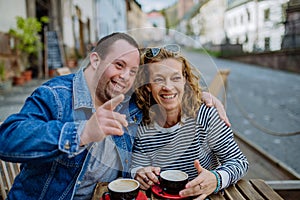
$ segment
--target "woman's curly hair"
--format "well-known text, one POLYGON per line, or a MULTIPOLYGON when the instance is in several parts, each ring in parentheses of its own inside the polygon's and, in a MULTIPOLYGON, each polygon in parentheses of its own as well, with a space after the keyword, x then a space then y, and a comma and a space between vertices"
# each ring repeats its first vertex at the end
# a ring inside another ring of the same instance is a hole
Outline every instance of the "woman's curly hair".
POLYGON ((182 63, 182 73, 186 80, 184 89, 184 93, 181 106, 181 116, 196 117, 199 108, 202 103, 202 90, 200 84, 200 75, 199 71, 188 62, 182 55, 173 53, 161 48, 159 53, 155 56, 150 58, 145 56, 145 53, 142 55, 140 68, 136 77, 134 88, 135 88, 136 97, 136 101, 138 106, 143 112, 143 121, 147 124, 152 123, 153 115, 150 110, 151 106, 157 104, 152 95, 147 89, 147 87, 150 83, 149 79, 150 75, 149 71, 150 63, 155 63, 170 58, 174 59, 182 63))

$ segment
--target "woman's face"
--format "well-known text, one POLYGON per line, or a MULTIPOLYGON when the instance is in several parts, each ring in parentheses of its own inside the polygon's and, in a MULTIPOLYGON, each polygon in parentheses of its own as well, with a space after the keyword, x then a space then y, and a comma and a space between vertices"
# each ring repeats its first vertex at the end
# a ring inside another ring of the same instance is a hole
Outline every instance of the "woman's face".
POLYGON ((150 79, 149 77, 150 85, 149 89, 152 93, 152 95, 156 102, 162 106, 167 112, 172 111, 177 111, 181 108, 181 104, 184 92, 185 79, 182 73, 182 63, 172 58, 169 58, 156 63, 150 63, 149 65, 150 79))

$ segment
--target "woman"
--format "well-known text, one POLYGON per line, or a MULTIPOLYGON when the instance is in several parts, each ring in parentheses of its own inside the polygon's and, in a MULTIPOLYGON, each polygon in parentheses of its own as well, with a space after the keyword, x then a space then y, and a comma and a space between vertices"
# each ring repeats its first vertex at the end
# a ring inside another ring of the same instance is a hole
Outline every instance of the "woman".
POLYGON ((188 173, 190 180, 185 189, 178 193, 182 196, 198 196, 197 199, 202 199, 214 192, 215 193, 235 182, 242 178, 248 170, 248 163, 246 158, 242 153, 234 140, 233 134, 230 128, 219 117, 215 108, 206 106, 201 99, 202 95, 201 88, 199 84, 199 73, 189 63, 184 57, 165 48, 148 48, 142 59, 143 63, 137 75, 136 84, 137 104, 143 111, 143 121, 139 127, 134 148, 132 172, 134 176, 141 184, 141 188, 146 190, 154 184, 158 182, 157 176, 161 169, 179 169, 188 173))

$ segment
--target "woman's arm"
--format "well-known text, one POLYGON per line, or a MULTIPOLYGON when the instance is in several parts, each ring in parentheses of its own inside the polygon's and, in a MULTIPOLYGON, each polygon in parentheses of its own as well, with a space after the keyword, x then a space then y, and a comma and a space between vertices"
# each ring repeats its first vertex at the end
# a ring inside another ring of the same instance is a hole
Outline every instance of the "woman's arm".
POLYGON ((147 155, 147 154, 143 149, 143 140, 142 136, 146 134, 142 132, 142 130, 141 126, 143 126, 143 124, 142 123, 138 129, 137 136, 135 140, 133 150, 132 159, 131 176, 140 182, 141 185, 141 189, 148 190, 154 183, 158 183, 158 179, 157 176, 159 175, 160 171, 160 167, 153 167, 151 157, 147 155))
POLYGON ((201 109, 199 119, 203 120, 202 122, 203 127, 206 127, 207 135, 206 140, 212 152, 217 158, 221 165, 214 170, 210 171, 202 167, 197 159, 194 164, 198 172, 198 176, 186 185, 186 189, 181 191, 179 195, 186 196, 199 196, 195 199, 203 199, 207 196, 214 192, 217 192, 223 188, 227 187, 238 180, 243 176, 244 176, 248 169, 248 163, 246 157, 242 153, 233 138, 233 134, 230 128, 220 118, 215 108, 209 108, 204 105, 201 109))
POLYGON ((215 156, 216 156, 221 165, 218 167, 216 169, 222 177, 222 188, 228 187, 231 184, 235 183, 245 175, 248 169, 249 164, 247 159, 241 151, 237 143, 235 142, 233 133, 230 127, 226 126, 219 116, 214 108, 212 108, 210 118, 208 124, 208 143, 215 156))

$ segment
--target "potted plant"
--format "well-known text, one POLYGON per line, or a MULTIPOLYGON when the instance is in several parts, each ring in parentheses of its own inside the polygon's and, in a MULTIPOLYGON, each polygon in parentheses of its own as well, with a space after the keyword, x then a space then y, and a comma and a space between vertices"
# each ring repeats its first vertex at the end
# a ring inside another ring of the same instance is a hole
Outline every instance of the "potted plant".
POLYGON ((42 23, 47 23, 48 21, 48 17, 41 17, 40 21, 36 18, 33 17, 25 18, 18 16, 16 18, 16 28, 13 29, 13 28, 9 30, 9 34, 14 38, 15 38, 16 48, 19 55, 20 60, 20 64, 19 69, 22 72, 28 70, 30 66, 29 60, 29 56, 33 56, 37 57, 38 53, 41 49, 43 44, 40 39, 39 32, 41 32, 42 28, 42 23))
POLYGON ((12 77, 13 81, 13 85, 18 86, 23 85, 25 82, 25 77, 24 77, 22 72, 20 68, 20 66, 23 66, 20 63, 20 59, 16 58, 18 59, 13 60, 11 63, 11 68, 13 71, 13 75, 12 77))
POLYGON ((9 73, 7 73, 4 62, 2 62, 4 61, 0 62, 0 91, 4 91, 9 90, 12 88, 12 81, 9 77, 9 73))

